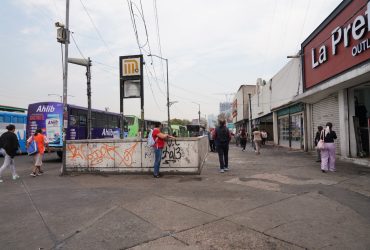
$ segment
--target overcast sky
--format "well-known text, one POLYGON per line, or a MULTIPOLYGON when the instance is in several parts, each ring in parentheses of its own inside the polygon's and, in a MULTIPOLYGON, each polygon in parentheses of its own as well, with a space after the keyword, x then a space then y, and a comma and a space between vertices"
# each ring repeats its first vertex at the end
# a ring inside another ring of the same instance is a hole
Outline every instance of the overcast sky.
MULTIPOLYGON (((149 119, 167 120, 166 97, 166 69, 163 61, 145 56, 150 52, 169 59, 169 81, 170 101, 177 101, 171 108, 171 118, 192 119, 197 117, 199 103, 202 116, 218 113, 219 103, 233 97, 224 94, 235 93, 241 84, 255 84, 257 78, 270 79, 288 62, 287 55, 292 55, 297 53, 303 40, 340 4, 341 0, 161 0, 136 0, 132 0, 135 21, 138 32, 138 43, 135 36, 127 0, 70 0, 70 29, 73 33, 69 49, 69 57, 80 58, 92 58, 92 108, 103 109, 108 106, 110 111, 119 112, 119 56, 140 54, 139 45, 146 64, 144 79, 145 117, 149 119), (157 27, 155 4, 157 8, 158 23, 157 27), (148 33, 148 40, 145 31, 145 25, 148 33)), ((65 0, 1 0, 0 5, 1 38, 0 83, 0 105, 6 105, 26 108, 29 103, 45 101, 58 101, 63 90, 61 45, 56 41, 56 33, 55 22, 65 22, 65 0)), ((69 64, 68 81, 68 103, 87 107, 85 67, 69 64)), ((124 113, 140 115, 138 99, 124 100, 124 113)))

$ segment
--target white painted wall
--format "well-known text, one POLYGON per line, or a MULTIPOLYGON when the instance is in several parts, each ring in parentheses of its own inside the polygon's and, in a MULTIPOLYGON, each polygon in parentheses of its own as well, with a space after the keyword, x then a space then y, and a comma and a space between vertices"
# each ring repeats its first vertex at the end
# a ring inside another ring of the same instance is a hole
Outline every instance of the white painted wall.
POLYGON ((263 81, 261 78, 257 79, 256 90, 255 94, 251 97, 252 115, 252 119, 256 119, 257 118, 262 117, 270 113, 271 113, 271 109, 270 100, 271 96, 269 82, 263 81))
POLYGON ((301 73, 300 62, 300 58, 294 58, 289 61, 271 80, 271 109, 275 109, 285 105, 292 101, 294 97, 303 92, 302 80, 301 73))
MULTIPOLYGON (((138 173, 149 173, 153 172, 154 156, 154 148, 146 146, 146 140, 134 139, 117 140, 109 139, 103 139, 101 140, 81 140, 67 141, 67 146, 66 165, 67 171, 92 172, 138 173)), ((200 174, 203 164, 208 153, 208 136, 193 138, 178 138, 166 142, 166 146, 163 150, 161 166, 161 172, 176 173, 185 173, 200 174)))

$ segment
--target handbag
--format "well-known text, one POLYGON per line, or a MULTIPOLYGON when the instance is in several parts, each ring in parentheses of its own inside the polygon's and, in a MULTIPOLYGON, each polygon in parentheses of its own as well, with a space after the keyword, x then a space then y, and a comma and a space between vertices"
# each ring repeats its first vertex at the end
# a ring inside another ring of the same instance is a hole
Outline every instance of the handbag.
POLYGON ((38 149, 36 141, 33 140, 29 145, 29 148, 28 146, 27 151, 28 155, 33 155, 38 153, 38 149))
POLYGON ((317 144, 317 149, 322 150, 326 149, 325 148, 325 144, 324 140, 320 139, 318 143, 317 144))
POLYGON ((317 144, 316 148, 320 150, 324 150, 325 148, 325 141, 324 143, 325 134, 324 130, 321 132, 320 139, 317 144))

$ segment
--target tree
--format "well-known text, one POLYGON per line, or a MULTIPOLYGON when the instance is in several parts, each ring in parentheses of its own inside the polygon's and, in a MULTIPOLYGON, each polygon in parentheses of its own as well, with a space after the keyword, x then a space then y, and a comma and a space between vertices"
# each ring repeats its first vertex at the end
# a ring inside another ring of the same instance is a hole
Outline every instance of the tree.
POLYGON ((172 125, 182 125, 184 126, 190 124, 190 121, 185 119, 181 120, 182 119, 173 118, 175 119, 171 119, 171 121, 170 121, 172 125))

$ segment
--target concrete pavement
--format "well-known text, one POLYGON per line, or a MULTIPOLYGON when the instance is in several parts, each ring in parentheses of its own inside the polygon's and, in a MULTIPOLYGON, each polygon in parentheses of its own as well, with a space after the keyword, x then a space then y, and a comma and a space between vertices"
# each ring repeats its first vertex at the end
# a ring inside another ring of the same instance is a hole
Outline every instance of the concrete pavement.
POLYGON ((263 147, 260 155, 255 155, 248 144, 246 153, 232 145, 230 149, 230 171, 222 174, 218 172, 218 159, 215 153, 209 154, 201 175, 174 176, 170 175, 157 179, 147 175, 104 175, 78 174, 59 177, 60 162, 55 154, 46 155, 45 164, 45 175, 33 178, 29 175, 32 162, 30 157, 24 156, 16 158, 17 170, 22 179, 15 181, 11 180, 9 170, 3 175, 4 183, 0 183, 0 249, 215 249, 370 249, 370 169, 339 160, 337 166, 338 172, 322 174, 314 156, 308 153, 270 146, 263 147))

